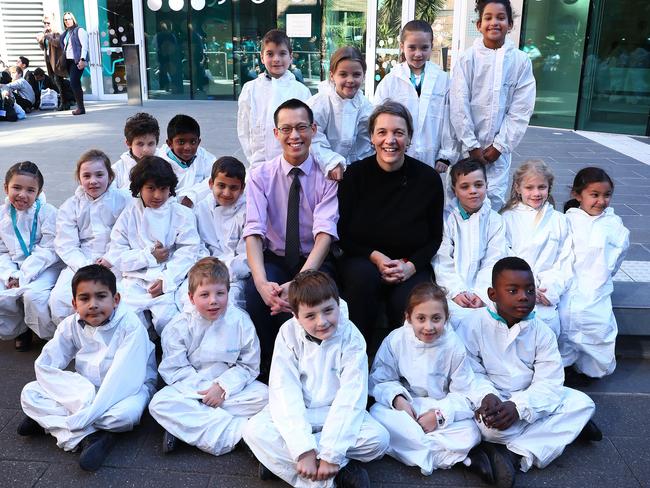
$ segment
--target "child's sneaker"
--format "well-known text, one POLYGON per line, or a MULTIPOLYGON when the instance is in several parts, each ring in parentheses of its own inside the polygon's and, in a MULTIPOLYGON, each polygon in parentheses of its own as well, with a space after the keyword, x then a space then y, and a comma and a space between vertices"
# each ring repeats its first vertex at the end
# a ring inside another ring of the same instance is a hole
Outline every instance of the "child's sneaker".
POLYGON ((19 425, 17 431, 18 435, 25 436, 29 436, 40 435, 45 434, 45 429, 33 419, 27 416, 26 415, 19 425))
POLYGON ((479 446, 477 446, 469 452, 468 457, 471 463, 468 467, 469 471, 479 476, 484 483, 491 485, 495 483, 495 476, 493 468, 487 453, 479 446))
POLYGON ((578 434, 578 439, 585 441, 592 441, 596 442, 601 441, 603 437, 602 432, 595 423, 590 419, 583 428, 579 435, 578 434))
POLYGON ((342 488, 370 488, 370 480, 367 471, 354 461, 350 461, 347 465, 340 469, 334 479, 335 483, 335 486, 342 488))
POLYGON ((82 447, 82 452, 79 460, 79 464, 82 469, 88 471, 95 471, 99 469, 112 448, 115 441, 115 435, 110 432, 100 430, 87 436, 81 441, 82 447))
POLYGON ((169 432, 165 430, 163 435, 162 448, 163 454, 168 454, 172 452, 177 449, 179 442, 177 438, 169 432))

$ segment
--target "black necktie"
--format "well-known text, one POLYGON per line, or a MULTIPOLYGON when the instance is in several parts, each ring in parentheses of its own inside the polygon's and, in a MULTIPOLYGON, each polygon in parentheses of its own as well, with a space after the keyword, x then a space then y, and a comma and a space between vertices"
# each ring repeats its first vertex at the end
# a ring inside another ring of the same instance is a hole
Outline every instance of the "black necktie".
POLYGON ((292 168, 289 173, 293 178, 288 198, 286 230, 285 245, 285 261, 292 271, 298 266, 300 259, 299 213, 300 197, 300 185, 299 176, 302 172, 300 168, 292 168))

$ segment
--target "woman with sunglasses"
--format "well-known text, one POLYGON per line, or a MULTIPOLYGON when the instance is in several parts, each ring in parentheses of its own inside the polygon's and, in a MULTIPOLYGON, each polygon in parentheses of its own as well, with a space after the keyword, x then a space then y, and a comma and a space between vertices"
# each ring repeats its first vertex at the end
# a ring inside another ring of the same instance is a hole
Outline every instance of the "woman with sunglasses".
POLYGON ((61 46, 61 36, 59 27, 55 20, 54 14, 45 14, 43 18, 43 32, 38 34, 36 38, 39 45, 44 54, 48 75, 53 81, 60 96, 58 110, 69 110, 70 106, 70 101, 65 95, 65 83, 64 79, 68 74, 64 55, 61 46))

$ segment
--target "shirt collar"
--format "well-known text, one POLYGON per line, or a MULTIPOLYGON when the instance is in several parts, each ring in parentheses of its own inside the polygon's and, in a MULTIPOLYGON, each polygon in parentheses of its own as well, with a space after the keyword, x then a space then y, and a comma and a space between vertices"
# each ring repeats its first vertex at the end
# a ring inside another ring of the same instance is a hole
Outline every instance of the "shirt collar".
POLYGON ((457 206, 460 214, 463 220, 468 220, 471 216, 462 206, 458 200, 457 206))
MULTIPOLYGON (((498 321, 504 323, 507 327, 507 321, 502 317, 495 311, 493 311, 490 307, 486 307, 488 312, 492 318, 498 321)), ((534 310, 532 312, 525 317, 524 318, 519 321, 521 322, 528 321, 534 319, 536 314, 534 310)))
POLYGON ((295 167, 300 168, 305 175, 309 175, 312 169, 313 165, 313 157, 310 153, 305 161, 298 166, 294 166, 287 162, 283 156, 280 156, 280 159, 282 171, 285 176, 289 176, 290 171, 295 167))

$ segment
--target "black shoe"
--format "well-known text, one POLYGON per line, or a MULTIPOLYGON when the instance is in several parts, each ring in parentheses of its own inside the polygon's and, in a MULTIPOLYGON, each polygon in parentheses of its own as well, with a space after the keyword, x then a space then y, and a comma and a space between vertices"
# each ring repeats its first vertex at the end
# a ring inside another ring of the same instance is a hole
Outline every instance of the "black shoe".
POLYGON ((592 441, 596 442, 601 441, 603 437, 602 432, 595 423, 590 419, 583 428, 577 438, 583 441, 592 441))
POLYGON ((99 469, 112 448, 115 441, 115 435, 109 432, 100 430, 86 437, 82 441, 82 452, 79 460, 79 464, 82 469, 86 471, 95 471, 99 469))
POLYGON ((572 365, 568 367, 564 368, 565 378, 564 385, 568 387, 575 388, 582 388, 587 387, 592 384, 595 380, 595 378, 592 378, 582 373, 577 371, 572 365))
POLYGON ((177 438, 169 432, 165 430, 163 436, 163 441, 162 448, 163 454, 168 454, 172 452, 177 449, 179 442, 177 438))
POLYGON ((516 466, 513 462, 513 458, 507 448, 503 445, 486 442, 481 444, 487 455, 492 466, 496 486, 499 488, 512 488, 514 484, 516 472, 516 466))
POLYGON ((25 436, 30 436, 41 435, 45 434, 45 430, 33 419, 27 416, 26 415, 19 425, 17 431, 18 435, 25 436))
POLYGON ((15 347, 16 351, 20 352, 24 352, 28 351, 31 347, 33 337, 32 333, 33 332, 29 329, 23 333, 19 335, 15 338, 15 347))
POLYGON ((479 445, 469 452, 468 457, 472 463, 468 467, 469 471, 479 476, 484 483, 491 485, 495 483, 495 477, 493 467, 487 454, 479 445))
POLYGON ((259 463, 258 470, 258 475, 261 480, 265 481, 274 480, 278 480, 279 478, 278 476, 274 474, 274 473, 261 463, 259 463))
POLYGON ((347 465, 340 469, 334 479, 336 488, 370 488, 370 480, 367 471, 354 461, 350 461, 347 465))

